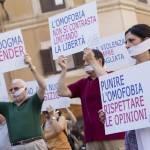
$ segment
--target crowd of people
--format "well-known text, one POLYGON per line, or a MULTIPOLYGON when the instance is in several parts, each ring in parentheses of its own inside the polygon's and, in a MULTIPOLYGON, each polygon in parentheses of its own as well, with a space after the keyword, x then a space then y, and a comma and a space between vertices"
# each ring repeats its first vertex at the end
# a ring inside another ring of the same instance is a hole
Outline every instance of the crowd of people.
MULTIPOLYGON (((84 50, 83 59, 85 63, 84 68, 85 71, 88 75, 88 77, 79 80, 69 85, 66 84, 67 62, 66 57, 60 56, 58 60, 58 63, 61 68, 60 78, 58 82, 58 92, 59 96, 74 98, 79 97, 81 100, 84 124, 84 131, 78 132, 77 125, 76 126, 77 120, 69 109, 66 109, 67 113, 69 117, 69 120, 66 119, 60 110, 56 110, 49 106, 48 106, 47 110, 42 112, 42 124, 41 121, 41 109, 44 98, 46 88, 46 84, 44 78, 39 74, 30 57, 27 53, 25 56, 25 62, 28 66, 37 82, 39 87, 38 91, 33 96, 29 97, 27 95, 27 87, 26 82, 21 79, 13 79, 9 89, 10 96, 11 96, 14 102, 0 102, 0 150, 62 150, 79 150, 83 149, 90 150, 143 150, 138 148, 138 143, 143 141, 138 141, 136 131, 131 131, 113 134, 109 135, 105 135, 104 125, 105 121, 105 112, 102 111, 102 103, 100 100, 100 90, 98 78, 99 77, 107 74, 104 67, 105 63, 103 55, 100 50, 85 48, 84 50), (84 137, 84 143, 83 140, 83 135, 84 137)), ((150 38, 150 26, 143 24, 139 24, 131 27, 125 32, 126 46, 127 49, 137 45, 150 38)), ((150 60, 150 54, 148 50, 132 57, 136 60, 136 64, 142 63, 150 60)), ((147 132, 150 132, 148 129, 147 132)))

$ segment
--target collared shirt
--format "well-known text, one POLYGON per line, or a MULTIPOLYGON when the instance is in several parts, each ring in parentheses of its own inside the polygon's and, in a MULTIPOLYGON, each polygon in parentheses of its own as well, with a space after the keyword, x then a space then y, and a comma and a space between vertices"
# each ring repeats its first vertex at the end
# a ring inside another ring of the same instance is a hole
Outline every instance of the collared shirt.
POLYGON ((100 90, 98 78, 97 78, 94 80, 89 77, 88 78, 84 78, 68 86, 72 93, 72 98, 78 97, 81 99, 83 116, 84 122, 84 128, 85 138, 85 142, 99 141, 108 140, 120 139, 124 139, 124 133, 113 134, 109 135, 105 135, 104 125, 100 122, 98 114, 98 112, 102 107, 102 105, 100 95, 100 90))
POLYGON ((136 135, 134 130, 132 130, 125 133, 125 146, 126 150, 138 150, 137 140, 136 139, 136 135))
POLYGON ((10 142, 8 132, 7 126, 6 122, 4 122, 0 124, 0 150, 9 150, 10 148, 10 142))
POLYGON ((6 119, 8 128, 10 141, 11 143, 15 143, 19 141, 33 138, 42 136, 41 127, 40 117, 42 102, 36 93, 35 95, 34 95, 30 97, 26 100, 19 106, 18 107, 15 103, 5 102, 0 102, 0 112, 6 119))

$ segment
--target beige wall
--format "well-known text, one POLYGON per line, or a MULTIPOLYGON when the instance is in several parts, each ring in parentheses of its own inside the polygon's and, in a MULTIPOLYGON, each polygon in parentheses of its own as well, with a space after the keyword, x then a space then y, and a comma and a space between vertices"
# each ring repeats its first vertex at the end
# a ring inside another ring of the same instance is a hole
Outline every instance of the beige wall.
POLYGON ((126 30, 130 27, 138 23, 136 12, 133 10, 121 9, 122 17, 123 25, 123 29, 126 30))
POLYGON ((137 19, 139 23, 144 23, 150 25, 150 13, 149 15, 147 14, 144 15, 144 14, 137 13, 137 19))
MULTIPOLYGON (((34 63, 38 70, 38 71, 42 73, 40 57, 39 53, 40 47, 40 42, 43 41, 49 40, 49 34, 48 25, 46 26, 42 26, 34 28, 23 30, 23 37, 24 39, 27 52, 31 55, 33 63, 34 63)), ((30 71, 28 70, 30 69, 22 69, 17 71, 11 72, 12 78, 22 78, 26 80, 32 80, 33 78, 30 71), (27 75, 24 75, 25 74, 27 75)))
POLYGON ((2 28, 1 30, 3 22, 6 20, 6 15, 3 9, 1 3, 0 5, 0 31, 4 30, 2 28))
POLYGON ((19 20, 17 19, 21 20, 19 19, 23 20, 25 18, 31 17, 33 15, 32 4, 32 0, 7 0, 5 4, 6 9, 7 9, 11 20, 19 20))
POLYGON ((98 14, 99 19, 99 23, 100 33, 102 37, 111 35, 123 31, 123 25, 122 18, 120 10, 113 10, 104 12, 98 14), (115 19, 114 17, 115 15, 115 19))
MULTIPOLYGON (((25 42, 26 48, 31 56, 33 60, 33 62, 37 67, 41 74, 42 72, 40 57, 39 52, 40 48, 40 44, 41 42, 50 40, 49 33, 48 24, 48 20, 47 22, 48 17, 57 13, 59 13, 64 10, 62 10, 53 12, 49 12, 45 14, 42 14, 40 10, 38 11, 37 9, 40 9, 39 6, 36 7, 36 4, 39 5, 39 3, 36 3, 36 0, 7 0, 6 3, 6 7, 9 13, 11 20, 5 25, 5 29, 8 30, 12 30, 10 29, 21 27, 23 30, 23 35, 25 42), (37 17, 33 12, 33 8, 37 8, 36 9, 36 12, 39 12, 37 17), (34 1, 34 7, 32 8, 32 4, 34 1)), ((126 29, 134 24, 141 23, 145 23, 150 24, 150 12, 149 7, 144 4, 139 4, 134 0, 132 2, 132 4, 130 0, 97 0, 97 4, 98 12, 99 23, 100 33, 102 37, 107 36, 123 31, 127 30, 126 29)), ((33 78, 29 70, 27 69, 23 69, 18 71, 10 72, 12 73, 6 76, 9 78, 22 78, 26 80, 32 80, 33 78)), ((72 82, 83 76, 83 73, 73 73, 75 74, 69 76, 68 83, 72 82), (78 74, 80 76, 75 76, 78 74)), ((74 0, 74 5, 75 7, 80 5, 86 2, 93 1, 91 0, 74 0)))
POLYGON ((74 5, 77 6, 84 4, 85 0, 74 0, 74 5))

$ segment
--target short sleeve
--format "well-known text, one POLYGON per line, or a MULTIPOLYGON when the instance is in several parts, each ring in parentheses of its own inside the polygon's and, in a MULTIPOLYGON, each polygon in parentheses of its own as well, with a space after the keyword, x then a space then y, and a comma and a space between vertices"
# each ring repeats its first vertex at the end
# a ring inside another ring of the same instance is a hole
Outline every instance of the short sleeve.
POLYGON ((37 93, 30 97, 30 99, 31 99, 34 110, 41 111, 42 104, 43 102, 39 97, 37 93))
POLYGON ((8 107, 9 103, 7 102, 0 102, 0 114, 4 115, 5 116, 8 110, 8 107))
POLYGON ((74 83, 69 85, 68 87, 70 90, 72 94, 72 98, 80 97, 81 93, 82 83, 83 85, 83 79, 80 80, 74 83))

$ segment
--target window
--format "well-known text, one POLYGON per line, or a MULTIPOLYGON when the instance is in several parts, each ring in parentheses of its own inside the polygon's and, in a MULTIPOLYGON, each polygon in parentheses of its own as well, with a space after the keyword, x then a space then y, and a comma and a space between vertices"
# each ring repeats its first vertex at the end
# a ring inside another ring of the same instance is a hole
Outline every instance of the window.
MULTIPOLYGON (((44 50, 40 50, 40 54, 42 66, 44 75, 55 74, 61 71, 61 69, 55 60, 53 60, 52 55, 52 49, 51 48, 44 50)), ((79 53, 74 54, 67 57, 68 63, 68 70, 71 70, 82 67, 84 62, 83 62, 82 58, 83 56, 83 52, 79 52, 79 53)))
POLYGON ((76 68, 80 68, 84 65, 83 56, 83 51, 75 54, 73 54, 73 58, 76 68))
POLYGON ((138 0, 141 2, 147 3, 147 0, 138 0))
POLYGON ((60 9, 65 8, 65 0, 40 0, 41 10, 43 13, 46 12, 47 12, 60 9))
POLYGON ((54 73, 56 73, 56 69, 55 62, 52 58, 52 50, 51 49, 48 49, 44 50, 40 50, 40 54, 42 66, 43 71, 44 75, 48 75, 54 73))

